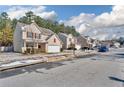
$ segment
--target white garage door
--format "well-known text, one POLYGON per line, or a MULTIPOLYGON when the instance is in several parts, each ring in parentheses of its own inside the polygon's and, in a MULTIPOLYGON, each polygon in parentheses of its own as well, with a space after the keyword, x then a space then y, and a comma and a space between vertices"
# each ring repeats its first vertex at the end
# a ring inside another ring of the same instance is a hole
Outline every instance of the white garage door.
POLYGON ((53 53, 60 52, 60 46, 55 46, 49 45, 48 48, 48 53, 53 53))
POLYGON ((81 45, 77 45, 74 47, 78 50, 81 49, 81 45))

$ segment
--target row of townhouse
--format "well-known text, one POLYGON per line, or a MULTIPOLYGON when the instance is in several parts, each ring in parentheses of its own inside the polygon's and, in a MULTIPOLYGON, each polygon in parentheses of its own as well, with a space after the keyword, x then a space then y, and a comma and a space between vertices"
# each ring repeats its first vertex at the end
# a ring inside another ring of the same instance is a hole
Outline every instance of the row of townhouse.
POLYGON ((34 22, 30 24, 25 24, 18 22, 16 26, 16 28, 14 32, 14 36, 13 41, 14 51, 17 52, 25 53, 27 50, 28 49, 32 49, 32 48, 41 52, 49 53, 53 53, 60 52, 62 48, 63 49, 69 49, 73 43, 75 46, 75 48, 79 49, 83 47, 89 47, 90 45, 89 40, 86 38, 81 36, 77 37, 74 37, 74 36, 70 34, 68 35, 64 33, 59 33, 58 35, 52 31, 48 29, 40 27, 34 22))

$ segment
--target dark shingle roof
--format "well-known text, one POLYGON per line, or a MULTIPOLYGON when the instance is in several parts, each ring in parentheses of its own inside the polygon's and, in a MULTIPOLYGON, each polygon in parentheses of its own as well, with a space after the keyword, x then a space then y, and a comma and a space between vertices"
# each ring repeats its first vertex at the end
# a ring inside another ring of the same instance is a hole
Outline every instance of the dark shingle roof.
POLYGON ((77 36, 79 37, 76 37, 78 45, 79 44, 80 44, 84 41, 82 40, 86 40, 86 38, 82 36, 77 36))
POLYGON ((54 34, 54 32, 49 29, 44 28, 40 27, 40 30, 42 34, 47 35, 49 36, 54 34))

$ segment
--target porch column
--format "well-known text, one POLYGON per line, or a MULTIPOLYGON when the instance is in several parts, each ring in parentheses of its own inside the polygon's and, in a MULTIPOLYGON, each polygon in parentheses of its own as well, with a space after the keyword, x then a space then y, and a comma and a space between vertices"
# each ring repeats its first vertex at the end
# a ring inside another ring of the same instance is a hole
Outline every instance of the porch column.
POLYGON ((22 52, 23 54, 26 50, 26 41, 24 39, 22 47, 22 52))
POLYGON ((48 43, 46 43, 45 46, 45 51, 47 54, 48 50, 48 43))

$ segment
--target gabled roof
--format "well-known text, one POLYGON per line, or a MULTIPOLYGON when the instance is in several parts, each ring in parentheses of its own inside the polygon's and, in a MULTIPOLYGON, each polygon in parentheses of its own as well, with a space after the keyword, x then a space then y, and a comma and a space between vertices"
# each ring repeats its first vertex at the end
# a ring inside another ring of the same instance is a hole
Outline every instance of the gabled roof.
POLYGON ((48 36, 45 40, 49 40, 54 34, 52 34, 48 36))
POLYGON ((48 40, 54 35, 58 38, 61 43, 62 43, 62 42, 56 33, 55 34, 52 30, 41 27, 40 27, 34 22, 35 23, 31 23, 33 24, 42 32, 40 33, 44 35, 48 37, 44 39, 47 41, 48 40))
POLYGON ((80 45, 83 41, 84 40, 88 40, 86 38, 80 35, 81 36, 76 37, 78 45, 79 43, 80 45))
POLYGON ((44 27, 39 27, 42 34, 50 36, 51 35, 55 33, 49 29, 43 28, 44 27))
POLYGON ((56 33, 52 34, 52 35, 47 37, 46 40, 47 41, 48 40, 54 35, 58 38, 62 45, 63 43, 56 33))
POLYGON ((55 33, 49 29, 48 29, 41 27, 40 27, 34 22, 30 24, 26 24, 18 22, 17 24, 18 26, 27 28, 32 31, 32 26, 30 25, 35 25, 37 28, 37 30, 38 28, 41 33, 42 34, 48 36, 49 36, 55 33))
POLYGON ((66 38, 70 37, 69 36, 70 34, 73 38, 74 36, 71 34, 61 33, 57 34, 61 37, 62 36, 66 38))
POLYGON ((59 33, 59 35, 61 35, 67 38, 69 36, 67 34, 63 33, 59 33))
POLYGON ((36 26, 41 32, 42 34, 50 36, 48 35, 51 35, 55 33, 49 29, 43 28, 44 27, 39 27, 35 22, 31 23, 36 26))
POLYGON ((40 31, 38 25, 36 23, 26 24, 18 22, 17 25, 18 26, 23 30, 21 31, 28 31, 35 32, 38 33, 36 32, 40 33, 40 31), (33 26, 36 26, 34 27, 38 28, 38 30, 34 30, 33 26))

